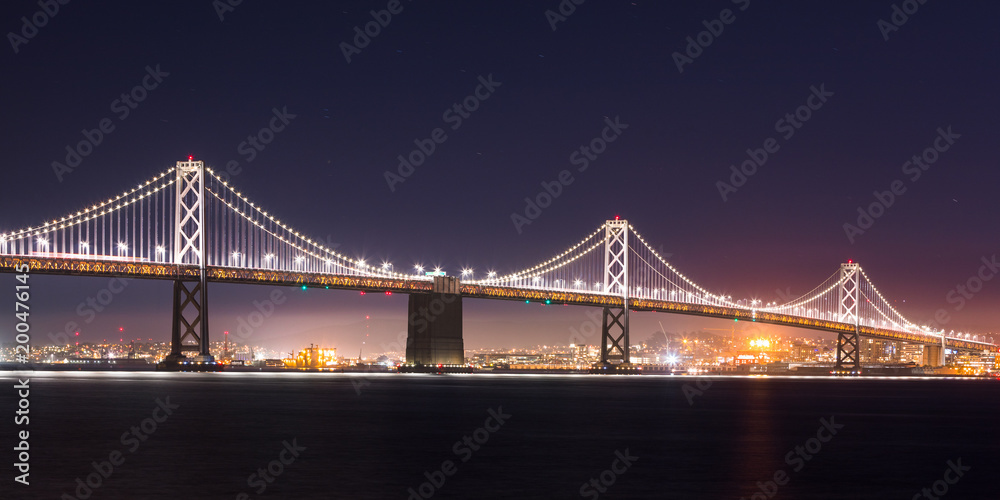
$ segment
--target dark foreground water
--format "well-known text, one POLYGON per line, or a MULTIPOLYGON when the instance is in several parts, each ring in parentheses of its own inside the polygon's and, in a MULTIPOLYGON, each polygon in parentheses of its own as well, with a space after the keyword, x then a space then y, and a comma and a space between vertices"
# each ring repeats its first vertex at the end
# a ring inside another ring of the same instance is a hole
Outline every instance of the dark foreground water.
POLYGON ((201 499, 274 498, 311 499, 407 499, 410 488, 439 499, 519 498, 691 498, 851 499, 932 498, 947 488, 942 498, 1000 498, 997 481, 1000 471, 1000 381, 892 379, 815 379, 716 377, 701 379, 665 376, 378 375, 239 373, 207 374, 117 373, 30 373, 30 487, 14 483, 15 373, 1 373, 0 406, 4 469, 0 499, 49 498, 201 499))

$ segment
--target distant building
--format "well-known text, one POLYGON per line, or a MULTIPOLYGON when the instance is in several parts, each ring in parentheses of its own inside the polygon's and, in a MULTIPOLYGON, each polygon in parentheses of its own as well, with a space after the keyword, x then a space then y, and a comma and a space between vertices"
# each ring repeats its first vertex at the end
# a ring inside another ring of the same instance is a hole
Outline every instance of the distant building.
POLYGON ((907 363, 912 362, 921 365, 923 358, 923 352, 924 348, 922 344, 904 342, 899 345, 899 359, 901 363, 907 363))
POLYGON ((325 348, 317 347, 311 344, 309 347, 299 352, 295 358, 288 358, 284 359, 284 366, 288 368, 303 369, 308 369, 331 368, 338 364, 337 359, 336 348, 325 348))

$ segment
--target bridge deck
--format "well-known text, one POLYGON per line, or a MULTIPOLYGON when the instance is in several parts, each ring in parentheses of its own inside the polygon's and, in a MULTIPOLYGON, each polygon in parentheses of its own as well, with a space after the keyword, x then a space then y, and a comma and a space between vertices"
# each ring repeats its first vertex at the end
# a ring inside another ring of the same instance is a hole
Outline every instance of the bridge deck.
MULTIPOLYGON (((369 276, 326 274, 228 267, 207 267, 207 274, 210 281, 216 282, 321 287, 335 289, 371 291, 376 292, 423 293, 432 292, 433 281, 369 276)), ((29 257, 2 255, 0 259, 0 272, 13 274, 19 265, 28 264, 31 273, 40 274, 175 280, 193 280, 199 277, 198 266, 150 262, 29 257)), ((733 319, 832 332, 853 332, 854 324, 721 306, 647 299, 630 299, 629 305, 632 310, 684 314, 725 319, 733 319)), ((461 289, 462 296, 473 298, 527 301, 550 301, 555 304, 607 307, 622 307, 622 298, 606 294, 483 285, 462 284, 461 289)), ((860 326, 859 333, 863 336, 880 339, 940 346, 940 338, 918 333, 860 326)), ((1000 352, 1000 346, 955 338, 946 338, 946 346, 953 349, 1000 352)))

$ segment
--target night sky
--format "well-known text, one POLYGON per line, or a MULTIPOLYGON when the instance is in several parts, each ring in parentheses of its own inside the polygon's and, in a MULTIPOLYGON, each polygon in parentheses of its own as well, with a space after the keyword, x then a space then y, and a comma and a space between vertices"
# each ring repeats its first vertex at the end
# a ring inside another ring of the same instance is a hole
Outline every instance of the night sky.
MULTIPOLYGON (((40 7, 33 1, 4 2, 0 14, 8 45, 1 51, 4 154, 0 233, 60 217, 147 179, 190 155, 223 172, 232 161, 242 170, 231 179, 249 197, 299 230, 349 255, 392 261, 400 271, 420 262, 456 274, 463 266, 509 272, 550 258, 617 215, 627 219, 684 273, 712 291, 772 301, 805 293, 853 258, 902 313, 919 324, 943 308, 949 319, 943 328, 985 333, 996 330, 1000 282, 983 262, 1000 251, 997 92, 1000 3, 928 1, 896 27, 892 1, 585 2, 558 20, 559 2, 402 2, 379 33, 345 58, 345 47, 390 1, 272 2, 245 0, 233 9, 204 1, 149 4, 70 2, 25 40, 15 38, 40 7), (105 118, 115 127, 74 170, 57 175, 52 165, 105 118), (530 224, 516 225, 511 218, 565 169, 574 179, 530 224), (401 183, 385 177, 438 127, 448 136, 401 183), (615 121, 628 126, 583 170, 575 153, 615 121), (900 192, 861 233, 844 229, 896 182, 900 192), (262 150, 242 143, 266 126, 277 111, 289 122, 262 150), (159 83, 128 112, 117 100, 158 68, 159 83), (767 143, 777 147, 741 182, 732 172, 767 143), (954 291, 978 273, 985 278, 982 289, 959 302, 954 291), (943 150, 926 170, 905 162, 937 144, 943 150), (465 118, 449 109, 463 101, 477 104, 465 118), (496 82, 469 101, 483 80, 496 82)), ((287 352, 313 342, 356 353, 370 318, 368 349, 381 350, 405 330, 406 297, 281 288, 286 299, 251 339, 287 352)), ((131 337, 169 339, 170 282, 136 281, 88 323, 77 305, 107 286, 107 278, 33 277, 35 343, 72 320, 81 324, 81 342, 111 338, 123 324, 131 337)), ((572 330, 588 320, 586 309, 467 300, 465 344, 472 348, 567 343, 572 330)), ((210 287, 212 336, 234 329, 273 288, 216 284, 210 287)), ((731 329, 731 322, 647 314, 633 316, 633 343, 660 330, 731 329)))

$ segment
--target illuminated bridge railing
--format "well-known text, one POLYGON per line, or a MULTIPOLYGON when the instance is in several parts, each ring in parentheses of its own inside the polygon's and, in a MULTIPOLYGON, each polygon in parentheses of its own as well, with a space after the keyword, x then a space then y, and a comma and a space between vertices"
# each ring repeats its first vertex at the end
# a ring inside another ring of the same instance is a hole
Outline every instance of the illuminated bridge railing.
POLYGON ((338 289, 363 290, 370 291, 396 291, 404 293, 417 292, 431 292, 433 287, 433 281, 418 279, 409 279, 367 276, 301 272, 295 272, 276 270, 254 269, 227 267, 209 267, 207 271, 209 280, 217 282, 248 283, 283 285, 301 285, 313 287, 321 286, 338 289))
POLYGON ((162 279, 195 278, 200 275, 197 266, 192 266, 121 259, 88 259, 37 257, 13 256, 0 256, 0 272, 15 272, 23 263, 28 265, 31 273, 50 274, 102 276, 119 276, 154 279, 162 279))
POLYGON ((460 290, 463 296, 478 298, 536 301, 540 302, 549 301, 554 304, 566 304, 611 307, 621 307, 623 302, 622 297, 599 293, 558 290, 547 290, 536 288, 523 288, 476 284, 462 284, 460 290))
MULTIPOLYGON (((350 290, 389 291, 404 293, 430 293, 433 289, 433 282, 426 279, 410 279, 228 267, 208 267, 207 271, 209 280, 215 282, 268 284, 283 286, 303 286, 350 290)), ((32 273, 95 276, 118 276, 149 279, 196 279, 200 274, 197 266, 142 261, 124 258, 89 258, 17 256, 0 255, 0 272, 14 272, 25 263, 32 273)), ((734 307, 639 298, 629 300, 630 309, 640 311, 654 311, 750 321, 835 332, 853 332, 855 327, 848 323, 734 307)), ((547 290, 533 287, 525 288, 463 283, 460 289, 461 295, 472 298, 518 300, 601 307, 622 307, 622 297, 590 291, 547 290)), ((867 337, 932 345, 940 344, 940 337, 917 332, 901 331, 870 326, 859 326, 859 333, 867 337)), ((1000 352, 1000 346, 978 341, 946 336, 945 344, 948 348, 1000 352)))
MULTIPOLYGON (((632 299, 629 308, 636 310, 698 315, 727 319, 735 319, 834 332, 854 332, 855 325, 847 323, 737 308, 642 299, 632 299)), ((862 336, 930 345, 940 345, 940 337, 916 332, 901 331, 866 326, 861 326, 857 329, 862 336)), ((948 348, 1000 352, 1000 346, 982 342, 950 337, 946 337, 945 343, 948 348)))

